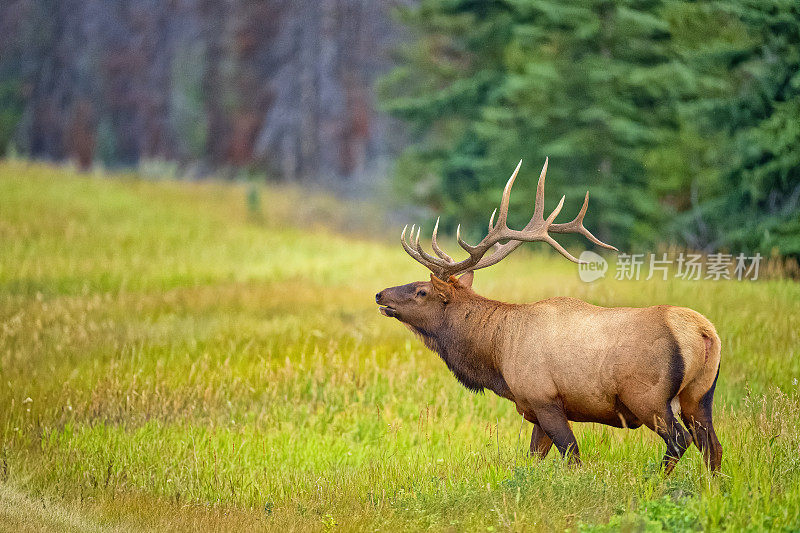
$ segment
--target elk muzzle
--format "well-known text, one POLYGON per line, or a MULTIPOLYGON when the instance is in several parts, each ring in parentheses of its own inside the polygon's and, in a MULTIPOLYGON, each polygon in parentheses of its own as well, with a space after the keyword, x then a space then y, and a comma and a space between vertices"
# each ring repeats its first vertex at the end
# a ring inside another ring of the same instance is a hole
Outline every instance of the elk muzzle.
POLYGON ((375 298, 376 302, 379 306, 379 311, 382 315, 393 318, 396 317, 396 311, 394 307, 390 305, 385 302, 386 298, 386 294, 389 290, 385 290, 377 293, 375 298))

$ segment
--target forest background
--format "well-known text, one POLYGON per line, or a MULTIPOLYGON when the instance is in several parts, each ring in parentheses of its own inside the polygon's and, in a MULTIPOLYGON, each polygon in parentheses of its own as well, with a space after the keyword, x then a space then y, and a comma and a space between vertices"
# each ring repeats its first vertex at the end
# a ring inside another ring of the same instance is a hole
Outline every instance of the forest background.
MULTIPOLYGON (((437 0, 372 2, 365 0, 106 1, 6 0, 0 4, 0 154, 75 163, 81 168, 135 168, 161 176, 218 176, 299 183, 349 194, 374 195, 390 186, 402 192, 395 201, 423 207, 429 219, 441 214, 446 231, 461 223, 474 238, 482 231, 507 176, 522 157, 533 174, 548 155, 551 159, 548 190, 568 195, 564 213, 575 212, 588 188, 593 197, 586 223, 603 239, 632 250, 670 244, 706 251, 800 256, 800 5, 792 0, 735 0, 712 2, 677 0, 437 0)), ((512 212, 524 220, 535 179, 520 180, 512 212)))

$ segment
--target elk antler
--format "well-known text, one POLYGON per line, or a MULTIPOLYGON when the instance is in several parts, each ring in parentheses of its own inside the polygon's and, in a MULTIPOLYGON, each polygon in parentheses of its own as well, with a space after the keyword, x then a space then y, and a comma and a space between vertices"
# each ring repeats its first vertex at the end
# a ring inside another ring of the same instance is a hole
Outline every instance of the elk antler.
POLYGON ((432 256, 423 250, 419 242, 421 228, 412 225, 409 243, 404 236, 409 226, 405 226, 401 235, 401 242, 404 249, 410 256, 430 270, 441 280, 447 280, 450 276, 487 267, 496 264, 524 242, 544 241, 548 243, 566 258, 576 263, 584 263, 573 256, 551 237, 549 233, 578 233, 600 246, 617 251, 615 247, 602 242, 583 226, 583 221, 588 205, 588 190, 581 210, 575 218, 569 223, 553 224, 553 221, 563 207, 564 195, 557 206, 548 217, 544 219, 544 188, 548 159, 546 159, 538 182, 533 216, 523 230, 514 230, 507 227, 507 218, 511 189, 521 165, 520 161, 504 188, 496 225, 494 219, 497 209, 491 214, 487 236, 473 247, 460 238, 460 224, 455 235, 459 244, 470 256, 462 261, 455 261, 439 247, 437 240, 438 218, 432 234, 432 248, 436 256, 432 256), (495 250, 487 257, 483 257, 491 249, 495 250))

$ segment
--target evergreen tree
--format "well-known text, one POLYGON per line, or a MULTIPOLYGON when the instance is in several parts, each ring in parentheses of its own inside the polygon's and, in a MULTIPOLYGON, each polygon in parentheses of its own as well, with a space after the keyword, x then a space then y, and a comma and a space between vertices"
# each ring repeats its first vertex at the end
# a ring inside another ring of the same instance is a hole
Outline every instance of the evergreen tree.
POLYGON ((717 176, 705 189, 696 206, 676 222, 692 227, 698 244, 711 248, 722 246, 736 252, 745 251, 800 256, 800 98, 800 4, 790 0, 739 0, 732 2, 718 2, 705 8, 718 23, 715 40, 682 40, 684 58, 688 58, 693 69, 715 81, 720 90, 700 96, 685 106, 683 114, 692 116, 697 129, 710 138, 716 139, 720 145, 703 150, 717 165, 717 176))
POLYGON ((413 199, 444 213, 443 226, 453 229, 456 220, 467 223, 466 227, 474 230, 476 221, 486 217, 487 195, 499 189, 521 154, 515 154, 498 169, 489 157, 491 139, 479 133, 483 112, 497 100, 506 76, 505 51, 513 36, 514 13, 510 5, 503 1, 423 1, 417 7, 401 10, 401 20, 412 30, 412 38, 400 51, 399 66, 380 81, 379 89, 385 108, 410 126, 410 136, 414 141, 400 158, 398 165, 398 186, 412 194, 413 199))
POLYGON ((418 7, 407 9, 402 17, 417 39, 401 53, 401 66, 383 80, 382 93, 387 110, 411 124, 415 143, 399 163, 400 184, 444 217, 451 228, 457 220, 480 234, 505 180, 520 156, 527 160, 524 173, 534 176, 519 181, 511 208, 518 224, 528 216, 536 172, 546 156, 551 156, 547 204, 554 207, 556 194, 568 194, 565 216, 577 209, 586 189, 593 191, 588 223, 603 238, 625 246, 669 241, 704 249, 726 248, 740 250, 800 254, 798 207, 800 190, 798 142, 800 138, 800 5, 790 0, 742 0, 698 3, 681 0, 514 0, 483 2, 463 0, 423 0, 418 7))
POLYGON ((539 165, 550 155, 552 162, 548 176, 549 206, 555 207, 555 193, 568 195, 564 219, 578 209, 586 189, 592 190, 593 203, 588 222, 603 237, 620 244, 655 240, 654 230, 662 215, 654 196, 650 194, 643 156, 677 122, 673 101, 685 92, 683 66, 671 60, 669 25, 659 17, 662 1, 598 1, 512 0, 504 2, 428 1, 405 13, 405 20, 419 34, 418 44, 404 53, 406 64, 383 81, 388 110, 410 121, 421 141, 408 153, 399 170, 419 185, 424 200, 445 213, 447 222, 467 222, 476 234, 481 232, 509 172, 521 156, 528 161, 525 170, 530 178, 519 182, 514 213, 521 223, 529 213, 539 165))

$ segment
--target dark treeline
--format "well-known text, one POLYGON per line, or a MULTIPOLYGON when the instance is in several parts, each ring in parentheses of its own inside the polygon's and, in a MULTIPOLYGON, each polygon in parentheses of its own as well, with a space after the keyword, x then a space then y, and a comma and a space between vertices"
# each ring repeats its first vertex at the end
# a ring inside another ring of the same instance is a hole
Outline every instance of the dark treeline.
POLYGON ((334 182, 358 179, 387 154, 387 118, 377 112, 372 89, 375 77, 385 70, 399 30, 389 14, 396 2, 374 2, 370 0, 5 0, 0 8, 0 151, 10 147, 27 156, 58 160, 73 159, 85 168, 97 161, 109 166, 133 166, 147 159, 178 161, 201 171, 223 168, 258 168, 283 179, 334 182))
POLYGON ((74 0, 7 0, 0 2, 0 148, 36 158, 77 161, 80 165, 135 166, 150 160, 176 161, 190 175, 223 169, 256 171, 280 179, 348 188, 383 175, 384 163, 406 143, 393 175, 405 198, 443 214, 445 228, 464 223, 474 237, 483 230, 505 179, 521 157, 526 161, 513 198, 511 223, 527 220, 538 168, 550 156, 548 206, 555 206, 558 194, 568 194, 561 221, 577 211, 586 189, 592 190, 587 223, 604 239, 626 247, 668 242, 701 249, 800 256, 800 4, 795 0, 734 0, 710 2, 679 0, 74 0))
POLYGON ((735 0, 712 2, 673 0, 425 0, 402 15, 414 38, 403 49, 403 61, 380 86, 388 110, 412 125, 414 144, 400 160, 398 178, 403 190, 416 193, 418 201, 444 213, 447 228, 468 221, 474 237, 483 230, 503 184, 521 156, 525 160, 524 179, 518 179, 511 205, 519 224, 528 219, 539 167, 550 156, 548 206, 554 208, 561 193, 568 193, 562 221, 577 211, 586 189, 592 190, 587 222, 604 239, 625 247, 670 242, 694 248, 799 255, 800 247, 800 3, 795 0, 735 0))

